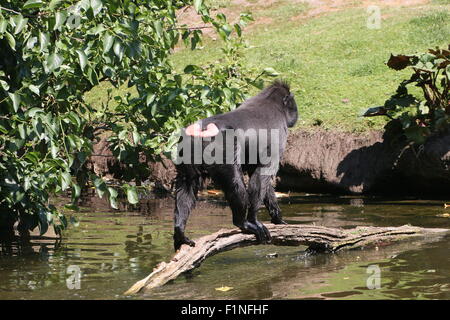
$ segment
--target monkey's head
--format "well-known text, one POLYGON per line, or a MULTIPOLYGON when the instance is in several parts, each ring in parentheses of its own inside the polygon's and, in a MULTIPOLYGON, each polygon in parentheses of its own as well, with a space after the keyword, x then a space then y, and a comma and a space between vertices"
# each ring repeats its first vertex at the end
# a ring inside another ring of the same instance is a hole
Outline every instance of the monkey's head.
POLYGON ((266 97, 274 102, 280 110, 285 113, 286 123, 288 127, 293 127, 296 123, 298 119, 298 114, 297 105, 295 101, 293 93, 291 93, 290 89, 290 85, 285 80, 278 79, 273 82, 271 86, 267 87, 262 93, 266 92, 266 97))
POLYGON ((298 119, 298 110, 297 105, 295 101, 293 93, 290 93, 284 97, 283 100, 284 109, 287 121, 287 126, 289 127, 293 127, 296 123, 298 119))

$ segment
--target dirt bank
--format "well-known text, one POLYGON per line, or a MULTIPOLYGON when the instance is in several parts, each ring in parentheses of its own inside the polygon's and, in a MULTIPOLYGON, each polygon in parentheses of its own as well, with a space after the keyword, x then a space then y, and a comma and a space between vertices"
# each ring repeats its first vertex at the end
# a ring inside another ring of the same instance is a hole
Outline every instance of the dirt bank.
POLYGON ((110 134, 103 134, 98 142, 93 145, 93 156, 88 160, 87 169, 102 177, 106 180, 123 180, 128 181, 133 177, 135 182, 138 184, 150 184, 158 191, 166 191, 171 190, 172 184, 176 173, 173 163, 168 159, 163 159, 163 161, 157 162, 150 160, 142 154, 139 158, 139 162, 146 165, 144 166, 149 170, 139 170, 137 175, 135 168, 131 168, 119 162, 113 155, 109 147, 108 138, 110 134))
POLYGON ((450 189, 450 134, 446 133, 432 138, 422 147, 407 147, 407 143, 394 134, 390 135, 379 131, 362 134, 343 133, 319 130, 311 131, 303 131, 299 130, 290 135, 287 148, 278 178, 277 186, 282 189, 310 192, 331 192, 365 194, 431 194, 435 195, 448 193, 450 189))
MULTIPOLYGON (((284 190, 318 193, 371 194, 398 195, 448 195, 450 188, 450 132, 433 137, 422 148, 410 147, 396 135, 375 131, 363 134, 318 130, 298 130, 291 132, 286 150, 277 179, 277 189, 284 190)), ((94 149, 96 156, 91 159, 90 166, 97 174, 112 178, 120 176, 123 168, 112 156, 107 146, 107 142, 103 140, 94 149)), ((170 189, 175 175, 174 167, 170 160, 164 160, 164 163, 146 162, 151 172, 149 176, 140 177, 141 181, 152 182, 157 189, 170 189)))

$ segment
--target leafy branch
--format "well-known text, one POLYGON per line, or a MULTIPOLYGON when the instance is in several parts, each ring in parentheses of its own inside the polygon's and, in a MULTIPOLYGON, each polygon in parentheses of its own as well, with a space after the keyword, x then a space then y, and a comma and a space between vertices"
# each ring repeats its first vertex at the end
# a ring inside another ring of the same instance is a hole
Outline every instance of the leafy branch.
POLYGON ((410 79, 402 81, 394 95, 393 95, 381 106, 368 109, 364 115, 366 117, 383 115, 401 123, 404 134, 409 141, 419 144, 423 144, 430 135, 446 130, 449 126, 450 120, 450 82, 449 78, 450 70, 450 45, 448 49, 430 49, 426 53, 411 55, 392 55, 387 63, 388 67, 395 70, 402 70, 406 68, 412 69, 413 73, 410 79), (423 97, 419 98, 408 92, 409 85, 414 85, 422 90, 423 97))
POLYGON ((0 9, 0 157, 0 215, 9 215, 19 222, 22 230, 32 230, 38 226, 43 234, 51 224, 60 233, 67 225, 67 219, 51 203, 52 196, 70 192, 71 201, 66 207, 75 210, 83 190, 93 185, 98 196, 108 198, 112 207, 117 209, 117 199, 122 196, 135 205, 139 200, 138 187, 142 176, 148 175, 148 167, 140 160, 143 156, 153 158, 170 151, 175 142, 173 133, 187 124, 205 116, 234 109, 247 96, 252 86, 261 87, 265 79, 274 75, 276 71, 268 69, 264 71, 245 69, 241 63, 242 52, 245 46, 241 31, 252 19, 249 14, 241 14, 239 22, 231 25, 224 15, 211 16, 209 9, 202 0, 180 0, 174 1, 152 0, 119 1, 111 0, 33 0, 23 1, 4 0, 0 9), (212 28, 224 43, 221 60, 205 66, 187 65, 183 72, 177 72, 169 60, 175 46, 181 43, 194 51, 202 41, 202 30, 206 28, 212 28), (87 170, 87 161, 93 154, 93 146, 99 134, 108 131, 110 145, 113 155, 130 171, 121 178, 121 187, 114 187, 102 178, 87 170), (86 102, 85 93, 99 85, 103 80, 116 88, 126 85, 131 89, 124 95, 107 93, 107 102, 101 107, 86 102), (177 12, 192 4, 206 26, 202 27, 178 26, 177 12))

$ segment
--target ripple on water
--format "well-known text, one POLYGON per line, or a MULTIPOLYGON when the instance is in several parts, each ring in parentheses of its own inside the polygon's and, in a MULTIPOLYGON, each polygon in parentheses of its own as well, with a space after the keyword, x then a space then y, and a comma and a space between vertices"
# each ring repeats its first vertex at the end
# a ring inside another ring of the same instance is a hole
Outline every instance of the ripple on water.
MULTIPOLYGON (((406 299, 410 298, 431 299, 450 299, 450 237, 430 243, 410 242, 384 247, 379 250, 359 250, 330 255, 306 255, 303 248, 264 246, 255 246, 237 249, 208 258, 201 267, 150 293, 132 298, 159 299, 340 299, 406 299), (368 268, 372 265, 378 265, 381 271, 381 289, 371 290, 367 288, 368 268), (233 287, 228 292, 222 292, 215 289, 224 286, 233 287), (275 258, 266 255, 277 253, 275 258)), ((169 260, 173 254, 172 241, 173 200, 148 200, 145 212, 100 212, 87 208, 76 214, 80 222, 79 227, 68 230, 61 242, 2 246, 0 260, 0 299, 118 299, 129 298, 122 295, 133 283, 147 276, 159 262, 169 260), (67 282, 73 274, 68 271, 75 265, 81 272, 80 289, 69 289, 67 282)), ((288 222, 346 228, 364 225, 384 226, 409 224, 426 227, 450 228, 450 219, 441 217, 444 210, 440 201, 389 200, 372 198, 351 198, 314 195, 293 195, 288 199, 282 199, 281 207, 288 222)), ((202 201, 190 218, 187 232, 193 238, 231 226, 231 212, 219 202, 202 201)), ((260 210, 260 219, 267 221, 268 216, 265 210, 260 210)))

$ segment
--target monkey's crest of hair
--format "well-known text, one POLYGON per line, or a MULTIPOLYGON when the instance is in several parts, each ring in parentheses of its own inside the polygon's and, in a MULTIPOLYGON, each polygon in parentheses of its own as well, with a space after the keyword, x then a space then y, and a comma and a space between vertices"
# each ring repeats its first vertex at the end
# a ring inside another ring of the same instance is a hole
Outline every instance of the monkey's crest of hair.
POLYGON ((275 88, 282 88, 290 92, 290 86, 288 82, 286 80, 282 79, 277 79, 273 81, 273 82, 268 88, 274 87, 275 88))
POLYGON ((285 80, 279 79, 277 79, 272 82, 272 84, 265 88, 260 94, 266 97, 269 97, 275 94, 283 96, 290 95, 290 87, 289 83, 285 80))

